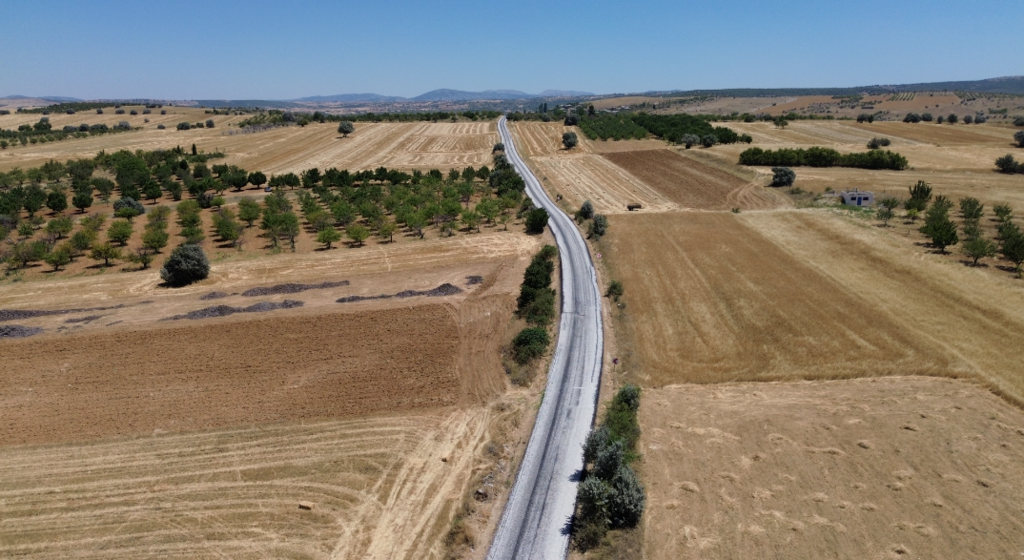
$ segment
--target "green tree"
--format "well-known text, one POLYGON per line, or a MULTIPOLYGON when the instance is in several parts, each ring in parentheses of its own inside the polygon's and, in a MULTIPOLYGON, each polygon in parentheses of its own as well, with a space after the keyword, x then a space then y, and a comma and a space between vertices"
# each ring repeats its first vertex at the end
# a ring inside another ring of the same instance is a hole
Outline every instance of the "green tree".
POLYGON ((478 212, 471 210, 466 210, 461 213, 461 222, 469 229, 475 229, 479 234, 480 230, 480 220, 481 216, 478 212))
POLYGON ((356 223, 349 225, 346 229, 346 235, 355 242, 356 242, 358 247, 362 247, 364 242, 369 236, 370 232, 366 227, 356 223))
POLYGON ((536 234, 542 233, 547 224, 549 217, 547 211, 542 208, 537 208, 532 210, 527 214, 526 221, 526 229, 527 233, 536 234))
POLYGON ((267 183, 267 178, 264 173, 259 171, 248 173, 247 182, 252 184, 259 188, 263 185, 267 183))
POLYGON ((91 189, 87 190, 80 190, 76 192, 72 198, 72 203, 74 207, 78 209, 80 213, 84 213, 93 203, 93 198, 91 194, 91 189))
POLYGON ((42 241, 22 241, 14 246, 11 251, 11 258, 23 268, 27 267, 29 263, 35 262, 44 258, 47 253, 47 244, 42 241))
POLYGON ((35 230, 33 224, 29 221, 23 221, 18 225, 17 230, 20 237, 26 238, 30 237, 34 234, 35 230))
POLYGON ((110 180, 102 177, 99 177, 92 179, 91 184, 97 191, 100 196, 100 198, 104 203, 109 202, 110 196, 111 196, 116 185, 110 180))
POLYGON ((109 267, 112 260, 118 260, 122 258, 122 254, 120 249, 111 245, 108 241, 104 243, 98 243, 93 246, 90 255, 91 259, 104 262, 104 267, 109 267))
POLYGON ((1008 154, 995 160, 995 164, 999 172, 1009 174, 1018 173, 1021 168, 1021 164, 1019 164, 1011 154, 1008 154))
POLYGON ((345 137, 354 132, 355 128, 353 123, 349 121, 343 121, 339 123, 337 131, 345 137))
POLYGON ((248 227, 252 227, 253 223, 260 218, 262 210, 258 203, 251 197, 244 197, 238 201, 238 215, 239 219, 247 223, 248 227))
POLYGON ((109 229, 108 228, 107 236, 110 241, 118 244, 123 247, 131 237, 133 233, 133 227, 132 223, 126 220, 120 219, 112 222, 109 229))
POLYGON ((67 196, 64 192, 58 189, 53 189, 48 195, 46 201, 47 207, 55 214, 59 214, 65 211, 68 206, 67 196))
POLYGON ((947 117, 947 121, 951 124, 956 124, 958 121, 958 116, 955 114, 951 114, 947 117))
POLYGON ((56 237, 57 240, 62 239, 68 235, 73 229, 73 223, 71 219, 66 217, 60 217, 49 221, 45 229, 46 233, 56 237))
POLYGON ((879 201, 879 209, 877 214, 878 218, 882 221, 884 226, 887 226, 889 221, 895 216, 894 209, 900 205, 900 200, 894 197, 888 197, 879 201))
POLYGON ((993 206, 993 211, 996 215, 999 221, 1003 223, 1007 222, 1011 218, 1012 212, 1012 207, 1006 204, 1001 204, 993 206))
POLYGON ((169 235, 165 230, 158 228, 152 227, 146 229, 142 237, 143 247, 151 252, 158 253, 169 243, 169 235))
POLYGON ((175 248, 171 253, 160 272, 161 277, 168 286, 184 286, 207 278, 210 270, 210 264, 201 247, 193 244, 184 244, 175 248))
POLYGON ((397 224, 395 222, 388 220, 383 221, 378 229, 378 235, 382 238, 387 238, 390 242, 394 242, 393 237, 398 228, 397 224))
POLYGON ((571 131, 563 133, 562 140, 563 145, 566 150, 570 150, 578 145, 578 138, 576 133, 571 131))
POLYGON ((929 184, 924 181, 918 181, 915 185, 909 188, 910 198, 904 202, 904 208, 908 211, 916 209, 919 214, 926 210, 932 195, 932 189, 929 184))
POLYGON ((542 327, 528 327, 519 332, 513 340, 513 354, 516 361, 520 364, 525 364, 543 355, 550 343, 550 337, 546 329, 542 327))
POLYGON ((1000 249, 1001 254, 1009 261, 1014 264, 1018 277, 1021 277, 1021 266, 1024 261, 1024 235, 1018 228, 1014 227, 1009 229, 1007 233, 1003 236, 1002 245, 1000 249))
POLYGON ((972 266, 976 266, 979 259, 995 256, 997 248, 994 242, 980 234, 968 235, 965 233, 966 239, 961 246, 961 253, 972 260, 972 266))
POLYGON ((607 218, 604 215, 596 214, 590 224, 588 231, 588 236, 595 239, 599 239, 606 234, 608 226, 607 218))
POLYGON ((316 239, 318 243, 322 243, 326 246, 324 248, 328 250, 332 248, 332 244, 341 240, 342 234, 333 227, 328 227, 318 232, 316 239))
POLYGON ((61 267, 65 266, 71 262, 71 250, 65 243, 51 250, 44 258, 45 262, 53 267, 54 272, 59 271, 61 267))
POLYGON ((71 235, 69 241, 69 245, 72 250, 71 254, 72 258, 82 254, 90 248, 95 242, 97 236, 96 232, 87 228, 83 228, 71 235))
POLYGON ((694 145, 699 144, 701 140, 700 136, 693 134, 685 134, 681 136, 680 142, 684 145, 686 149, 690 149, 694 145))
POLYGON ((776 187, 785 187, 792 186, 796 178, 796 173, 791 169, 787 167, 772 167, 773 177, 771 186, 776 187))

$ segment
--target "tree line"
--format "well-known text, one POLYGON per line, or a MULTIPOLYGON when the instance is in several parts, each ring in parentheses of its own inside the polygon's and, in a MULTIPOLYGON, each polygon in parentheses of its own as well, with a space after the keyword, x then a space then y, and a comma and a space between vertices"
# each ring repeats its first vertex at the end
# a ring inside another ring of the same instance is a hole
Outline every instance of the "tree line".
POLYGON ((20 125, 17 130, 9 129, 0 129, 0 149, 5 149, 17 143, 23 145, 60 141, 72 138, 82 138, 116 132, 123 132, 132 130, 131 126, 125 121, 111 128, 105 124, 83 124, 76 126, 68 125, 59 130, 55 130, 47 117, 42 117, 37 123, 20 125))
POLYGON ((756 165, 786 167, 808 166, 813 167, 847 167, 867 169, 902 170, 907 168, 908 162, 904 156, 894 152, 875 149, 862 153, 843 154, 831 148, 815 147, 804 149, 783 148, 776 150, 767 150, 756 147, 745 150, 740 154, 739 165, 756 165))
POLYGON ((729 144, 739 142, 751 143, 752 138, 747 135, 739 135, 729 128, 712 126, 708 118, 686 114, 660 115, 644 113, 605 113, 593 114, 580 112, 567 118, 566 124, 576 124, 592 141, 599 138, 603 140, 641 139, 651 135, 676 144, 685 144, 689 147, 698 143, 708 147, 718 144, 729 144))
POLYGON ((269 111, 261 111, 239 122, 237 126, 241 127, 275 125, 287 125, 294 124, 305 126, 311 123, 344 122, 432 122, 451 121, 463 118, 473 121, 488 120, 494 120, 501 116, 500 112, 483 110, 475 111, 449 112, 445 111, 423 112, 379 113, 370 112, 366 113, 337 115, 316 111, 311 113, 305 112, 286 111, 274 109, 269 111))

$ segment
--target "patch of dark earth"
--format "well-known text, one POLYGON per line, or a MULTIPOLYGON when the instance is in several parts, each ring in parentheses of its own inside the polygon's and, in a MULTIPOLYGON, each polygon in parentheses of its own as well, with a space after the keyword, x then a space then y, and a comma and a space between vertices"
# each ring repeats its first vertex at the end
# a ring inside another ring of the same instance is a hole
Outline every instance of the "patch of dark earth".
POLYGON ((17 338, 23 338, 35 335, 43 332, 44 330, 38 327, 28 327, 17 325, 4 325, 0 327, 0 339, 17 338))
POLYGON ((265 287, 258 287, 247 290, 240 294, 245 297, 251 297, 297 293, 310 290, 326 289, 350 285, 348 280, 334 282, 325 282, 317 284, 304 284, 288 283, 265 287))
POLYGON ((210 300, 220 299, 228 297, 232 295, 225 292, 214 291, 201 296, 198 299, 203 301, 210 300))
POLYGON ((401 299, 412 297, 424 296, 429 297, 441 297, 459 294, 463 292, 462 289, 449 283, 445 283, 433 289, 424 291, 418 290, 408 290, 393 294, 383 294, 372 296, 358 296, 358 295, 343 297, 335 301, 338 303, 346 303, 364 301, 396 298, 401 299))
POLYGON ((103 317, 102 315, 91 315, 87 316, 78 318, 69 318, 64 321, 65 324, 84 323, 89 323, 93 321, 97 320, 103 317))
POLYGON ((68 314, 84 312, 101 311, 120 309, 126 307, 125 303, 114 306, 57 310, 14 310, 0 309, 0 322, 56 315, 68 314))
POLYGON ((196 310, 185 314, 177 315, 161 319, 161 321, 180 320, 184 319, 195 320, 227 316, 239 313, 252 313, 267 312, 282 309, 288 309, 303 306, 305 302, 287 299, 281 302, 261 302, 245 307, 236 307, 225 305, 220 305, 196 310))
POLYGON ((483 281, 483 276, 477 275, 466 276, 466 285, 472 285, 481 284, 483 281))

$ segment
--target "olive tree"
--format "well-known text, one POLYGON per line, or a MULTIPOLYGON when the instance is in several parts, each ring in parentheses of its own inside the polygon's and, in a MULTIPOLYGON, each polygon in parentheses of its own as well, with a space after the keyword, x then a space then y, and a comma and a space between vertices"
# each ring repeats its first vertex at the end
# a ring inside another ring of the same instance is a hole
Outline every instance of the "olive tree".
POLYGON ((193 244, 183 244, 174 249, 161 270, 159 274, 168 286, 184 286, 208 278, 210 267, 208 259, 200 246, 193 244))
POLYGON ((337 132, 345 137, 354 132, 355 128, 353 122, 349 121, 343 121, 338 124, 337 132))

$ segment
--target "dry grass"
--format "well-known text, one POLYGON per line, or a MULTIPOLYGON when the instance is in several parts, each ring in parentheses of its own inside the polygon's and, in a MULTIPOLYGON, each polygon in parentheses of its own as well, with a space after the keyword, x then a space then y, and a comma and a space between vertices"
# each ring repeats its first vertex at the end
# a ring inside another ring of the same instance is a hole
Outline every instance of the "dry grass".
POLYGON ((735 384, 707 386, 682 385, 646 390, 640 413, 643 429, 643 475, 648 492, 644 557, 654 559, 729 558, 1007 558, 1019 556, 1024 525, 1019 514, 1024 494, 1024 414, 980 388, 962 381, 921 378, 885 378, 827 382, 735 384))
POLYGON ((491 414, 488 409, 471 408, 304 424, 295 423, 62 446, 5 447, 1 460, 0 496, 5 504, 0 529, 0 555, 9 558, 298 558, 334 560, 364 558, 440 558, 440 542, 451 514, 466 489, 477 453, 486 436, 491 414), (299 510, 299 501, 313 502, 312 511, 299 510))
POLYGON ((613 217, 602 251, 614 277, 626 284, 627 319, 636 344, 638 367, 630 373, 649 387, 684 382, 711 383, 746 380, 827 379, 903 374, 977 376, 1014 399, 1024 401, 1024 378, 1018 372, 1024 346, 1024 301, 1017 281, 952 264, 927 253, 910 250, 904 239, 824 212, 777 211, 745 214, 670 214, 613 217))

